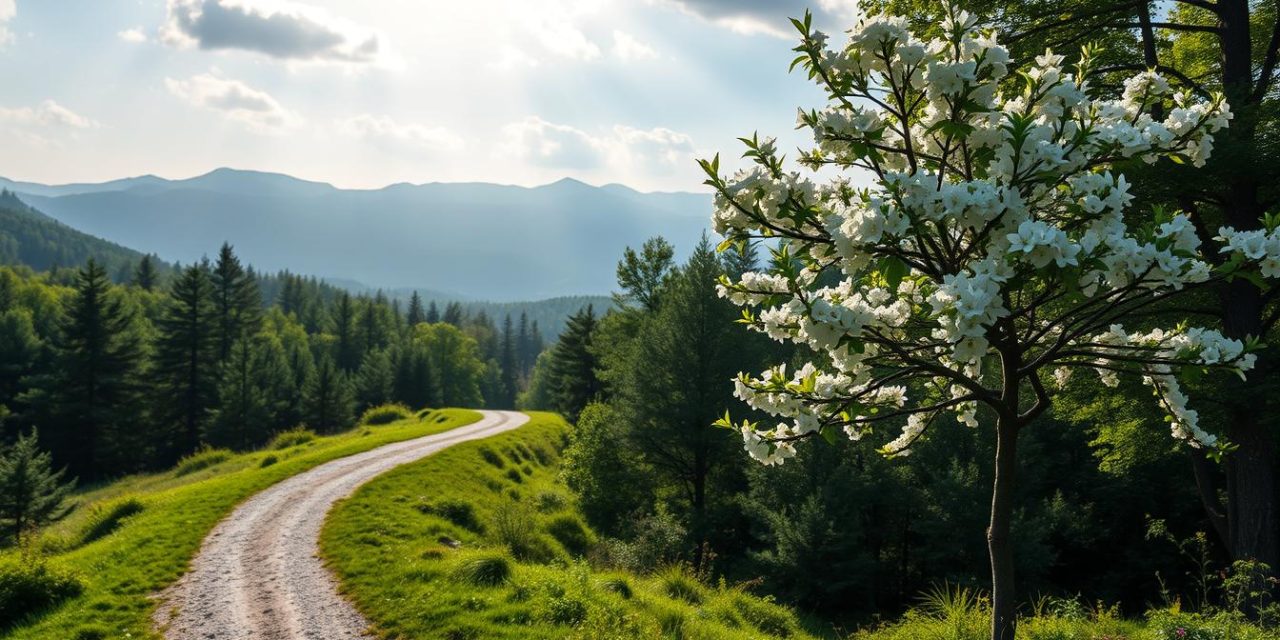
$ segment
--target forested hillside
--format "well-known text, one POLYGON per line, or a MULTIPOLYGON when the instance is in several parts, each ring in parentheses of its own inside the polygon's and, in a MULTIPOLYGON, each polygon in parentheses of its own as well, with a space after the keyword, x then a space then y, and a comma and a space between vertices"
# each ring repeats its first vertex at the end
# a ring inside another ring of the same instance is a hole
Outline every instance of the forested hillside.
MULTIPOLYGON (((45 215, 21 201, 14 192, 0 189, 0 264, 28 266, 39 271, 78 267, 92 257, 117 281, 126 281, 131 277, 134 267, 145 257, 141 253, 78 231, 45 215)), ((152 256, 151 261, 157 276, 170 270, 168 266, 152 256)))
POLYGON ((290 273, 259 279, 225 244, 213 260, 189 264, 164 282, 114 284, 105 268, 94 259, 78 269, 41 274, 26 268, 0 267, 0 420, 8 438, 38 430, 42 447, 51 451, 55 463, 84 481, 168 466, 206 445, 241 450, 257 447, 279 432, 301 425, 326 434, 347 429, 364 410, 391 402, 414 406, 511 407, 526 381, 544 341, 536 323, 520 317, 471 314, 455 303, 438 310, 414 299, 405 309, 380 294, 358 296, 290 273))

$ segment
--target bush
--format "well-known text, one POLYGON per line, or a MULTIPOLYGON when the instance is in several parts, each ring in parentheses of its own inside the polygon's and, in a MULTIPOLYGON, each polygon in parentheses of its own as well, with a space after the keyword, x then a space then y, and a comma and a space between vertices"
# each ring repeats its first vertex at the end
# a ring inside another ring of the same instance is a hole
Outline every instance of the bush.
POLYGON ((512 468, 508 469, 505 475, 511 481, 518 484, 523 482, 523 477, 518 469, 512 468))
POLYGON ((534 513, 522 504, 512 501, 503 501, 493 512, 491 529, 494 540, 506 546, 517 559, 543 563, 548 562, 556 557, 556 553, 545 539, 539 535, 534 513))
POLYGON ((469 557, 459 562, 453 574, 456 579, 477 586, 497 586, 508 580, 512 572, 510 560, 505 555, 489 553, 469 557))
POLYGON ((82 530, 79 537, 79 544, 84 545, 104 537, 116 530, 125 519, 142 511, 145 507, 139 498, 129 496, 108 503, 94 505, 82 530))
POLYGON ((562 514, 552 518, 547 525, 547 531, 566 551, 575 556, 585 555, 592 543, 590 532, 577 516, 570 514, 562 514))
POLYGON ((612 577, 604 579, 600 582, 600 587, 605 590, 616 594, 625 599, 630 599, 633 595, 633 590, 626 578, 620 577, 612 577))
POLYGON ((408 407, 402 404, 386 404, 369 408, 362 415, 358 424, 375 426, 387 424, 401 420, 405 420, 414 417, 413 411, 408 407))
POLYGON ((547 602, 544 617, 548 622, 559 625, 571 626, 579 624, 587 618, 587 607, 581 600, 565 596, 550 597, 547 602))
POLYGON ((501 469, 505 467, 505 462, 501 456, 486 446, 481 446, 478 451, 484 461, 496 468, 501 469))
POLYGON ((683 568, 676 566, 663 570, 658 577, 659 582, 664 592, 668 597, 686 602, 695 605, 701 604, 704 598, 702 585, 694 578, 686 573, 683 568))
POLYGON ((233 452, 227 449, 213 448, 206 445, 179 461, 174 470, 175 476, 179 477, 202 470, 228 460, 234 456, 233 452))
POLYGON ((259 467, 264 468, 275 464, 279 461, 276 455, 266 455, 262 460, 259 467))
POLYGON ((317 437, 315 433, 303 426, 299 426, 292 429, 276 434, 268 445, 269 449, 279 450, 308 443, 312 441, 317 437))
POLYGON ((477 517, 472 504, 461 500, 446 499, 437 503, 420 502, 417 508, 421 513, 438 516, 458 526, 478 534, 484 533, 484 527, 477 517))
POLYGON ((557 511, 565 507, 568 501, 563 494, 552 491, 541 491, 535 497, 535 504, 538 511, 542 513, 549 513, 557 511))
POLYGON ((84 587, 74 574, 49 565, 43 558, 35 558, 24 552, 18 556, 13 556, 0 563, 0 628, 7 628, 26 616, 40 611, 81 593, 84 587))
POLYGON ((751 597, 743 593, 735 593, 732 598, 733 608, 740 614, 743 619, 764 634, 773 637, 790 637, 797 631, 798 623, 790 612, 768 601, 751 597))

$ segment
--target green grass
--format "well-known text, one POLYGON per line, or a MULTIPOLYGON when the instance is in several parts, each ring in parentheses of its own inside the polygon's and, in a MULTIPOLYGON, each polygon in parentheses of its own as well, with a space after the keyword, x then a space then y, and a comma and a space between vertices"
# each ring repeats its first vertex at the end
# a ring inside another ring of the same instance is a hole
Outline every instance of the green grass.
POLYGON ((792 612, 736 588, 705 585, 678 568, 669 568, 649 577, 596 569, 580 558, 596 539, 565 488, 557 482, 559 453, 569 426, 551 414, 532 413, 532 421, 519 429, 486 440, 456 445, 421 461, 397 468, 365 485, 331 512, 321 536, 321 552, 341 579, 343 589, 385 638, 636 638, 741 639, 769 637, 807 638, 792 612))
MULTIPOLYGON (((181 576, 206 534, 242 500, 277 482, 325 462, 387 444, 451 429, 479 420, 478 412, 463 410, 446 410, 372 429, 362 428, 330 437, 290 436, 268 450, 232 455, 205 465, 206 459, 180 475, 174 471, 130 477, 80 494, 72 514, 45 533, 42 545, 52 571, 70 571, 83 586, 80 593, 44 610, 31 612, 18 626, 0 632, 0 637, 16 639, 154 638, 149 619, 157 604, 153 596, 181 576), (276 461, 264 466, 269 457, 276 461)), ((0 554, 0 566, 18 560, 16 550, 0 554)))

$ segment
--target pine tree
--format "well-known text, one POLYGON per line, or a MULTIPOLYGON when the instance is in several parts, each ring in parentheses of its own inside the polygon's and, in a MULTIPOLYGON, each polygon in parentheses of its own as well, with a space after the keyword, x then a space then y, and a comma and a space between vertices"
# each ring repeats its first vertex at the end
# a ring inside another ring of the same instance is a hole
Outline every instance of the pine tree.
POLYGON ((200 264, 187 267, 172 285, 166 306, 156 324, 158 335, 156 343, 155 371, 160 393, 156 399, 161 419, 180 428, 168 445, 166 462, 171 463, 199 447, 202 425, 217 396, 218 362, 218 319, 215 313, 214 292, 207 265, 200 264))
POLYGON ((24 533, 34 530, 65 515, 68 509, 65 502, 75 484, 74 480, 63 482, 64 470, 53 471, 51 453, 39 450, 37 433, 33 430, 29 435, 19 437, 15 443, 0 453, 0 524, 6 528, 15 542, 21 542, 24 533))
POLYGON ((67 301, 54 343, 55 363, 50 376, 45 379, 39 395, 48 402, 56 427, 49 442, 59 443, 55 455, 79 475, 95 477, 101 472, 136 468, 144 455, 145 435, 138 425, 145 422, 140 396, 144 348, 134 309, 114 290, 103 267, 91 259, 76 275, 73 293, 67 301))
POLYGON ((457 302, 451 302, 446 307, 442 320, 444 322, 460 328, 464 320, 464 314, 461 304, 457 302))
POLYGON ((517 356, 517 361, 522 377, 527 372, 532 364, 533 357, 530 352, 531 341, 529 319, 526 311, 521 311, 518 328, 517 356))
POLYGON ((375 350, 366 354, 355 377, 356 396, 360 410, 386 403, 391 400, 395 382, 396 372, 385 350, 375 350))
POLYGON ((550 370, 556 409, 570 419, 576 419, 581 410, 599 394, 602 388, 596 373, 598 362, 592 350, 592 340, 597 324, 592 305, 588 306, 569 318, 564 332, 551 353, 550 370))
POLYGON ((336 338, 336 351, 337 365, 344 371, 354 371, 360 364, 362 350, 358 344, 359 340, 355 307, 350 294, 344 291, 337 299, 331 314, 333 332, 336 338))
POLYGON ((132 283, 145 291, 151 291, 158 285, 159 275, 155 267, 152 256, 150 254, 144 255, 136 267, 133 274, 132 283))
POLYGON ((270 402, 260 385, 253 341, 247 338, 240 338, 233 345, 229 358, 222 364, 218 389, 218 408, 205 433, 205 440, 211 445, 241 450, 246 449, 265 439, 271 418, 270 402))
POLYGON ((435 301, 434 300, 430 302, 424 321, 430 324, 434 324, 440 322, 441 318, 435 301))
POLYGON ((252 272, 245 270, 230 244, 224 243, 220 249, 218 258, 213 268, 211 280, 213 285, 215 309, 218 321, 215 330, 219 362, 225 361, 229 357, 232 345, 239 339, 257 332, 260 324, 262 303, 256 280, 252 272))
POLYGON ((410 327, 413 327, 420 323, 426 321, 426 314, 423 308, 421 298, 416 290, 412 292, 410 300, 407 320, 410 327))
POLYGON ((512 409, 515 405, 515 398, 518 391, 518 373, 517 351, 519 347, 511 316, 507 315, 504 321, 503 331, 501 341, 501 351, 499 363, 500 371, 500 391, 503 395, 499 400, 501 408, 512 409))
POLYGON ((388 308, 384 300, 373 299, 375 300, 366 300, 360 315, 357 328, 361 339, 361 355, 371 351, 381 349, 386 346, 387 335, 383 312, 388 308))
POLYGON ((24 379, 32 374, 40 357, 44 346, 36 332, 33 315, 30 310, 23 308, 12 308, 0 312, 0 406, 5 406, 12 410, 16 410, 17 398, 26 386, 24 379))
POLYGON ((336 366, 332 358, 324 355, 318 359, 314 373, 308 380, 304 393, 305 416, 307 425, 320 433, 332 433, 349 427, 353 424, 354 400, 351 385, 345 373, 336 366))

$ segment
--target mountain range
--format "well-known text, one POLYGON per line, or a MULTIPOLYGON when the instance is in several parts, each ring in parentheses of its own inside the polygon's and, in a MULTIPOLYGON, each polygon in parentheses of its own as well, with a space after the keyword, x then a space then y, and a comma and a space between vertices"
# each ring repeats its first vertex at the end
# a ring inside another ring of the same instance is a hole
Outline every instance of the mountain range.
POLYGON ((343 189, 285 175, 223 168, 194 178, 173 180, 148 175, 94 184, 49 185, 0 179, 0 188, 12 190, 27 204, 76 229, 171 261, 190 262, 214 253, 224 240, 234 245, 238 254, 261 271, 285 270, 356 281, 372 287, 432 289, 471 299, 526 300, 558 296, 607 293, 615 288, 615 266, 624 248, 661 234, 686 254, 708 227, 711 196, 692 193, 642 193, 621 185, 593 186, 569 179, 533 188, 483 183, 394 184, 380 189, 343 189))

